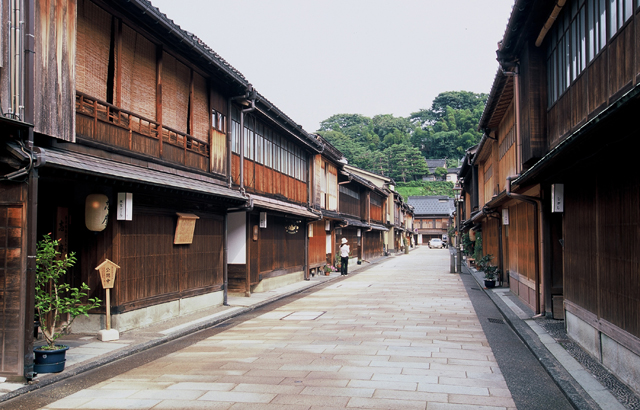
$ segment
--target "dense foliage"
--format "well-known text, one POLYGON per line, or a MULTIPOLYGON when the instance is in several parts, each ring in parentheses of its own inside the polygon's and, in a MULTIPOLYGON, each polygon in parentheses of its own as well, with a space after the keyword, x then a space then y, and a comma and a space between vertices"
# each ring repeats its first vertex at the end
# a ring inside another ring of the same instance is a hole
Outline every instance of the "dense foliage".
MULTIPOLYGON (((389 176, 398 182, 406 182, 420 179, 429 172, 424 160, 428 158, 447 158, 447 166, 455 166, 456 160, 463 157, 466 149, 478 143, 482 135, 477 129, 487 98, 487 94, 477 94, 465 91, 451 91, 439 94, 433 101, 430 109, 422 109, 411 114, 408 118, 396 117, 390 114, 377 115, 371 118, 358 114, 337 114, 323 121, 318 132, 343 153, 351 165, 382 175, 389 176)), ((435 170, 436 175, 446 172, 444 168, 435 170)))
POLYGON ((454 193, 453 189, 454 185, 452 182, 444 181, 410 181, 412 182, 405 183, 399 182, 396 186, 396 190, 407 202, 409 196, 445 196, 454 197, 454 193))

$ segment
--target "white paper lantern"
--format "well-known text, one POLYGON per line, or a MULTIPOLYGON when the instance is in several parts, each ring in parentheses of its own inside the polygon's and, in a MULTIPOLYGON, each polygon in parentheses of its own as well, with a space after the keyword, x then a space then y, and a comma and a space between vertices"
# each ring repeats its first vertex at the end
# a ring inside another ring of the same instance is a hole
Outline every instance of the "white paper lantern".
POLYGON ((109 201, 107 196, 102 194, 92 194, 87 196, 85 204, 85 222, 86 226, 90 231, 99 232, 104 230, 107 226, 109 211, 109 201))

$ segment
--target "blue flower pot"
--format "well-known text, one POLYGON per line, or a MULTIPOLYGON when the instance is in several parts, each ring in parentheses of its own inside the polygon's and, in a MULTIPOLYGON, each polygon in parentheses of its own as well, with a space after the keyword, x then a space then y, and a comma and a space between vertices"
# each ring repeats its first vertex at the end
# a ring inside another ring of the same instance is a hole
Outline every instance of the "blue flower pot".
POLYGON ((59 346, 61 349, 51 350, 44 350, 38 347, 34 348, 35 359, 34 364, 34 372, 39 373, 56 373, 64 370, 66 359, 66 351, 70 348, 67 346, 59 346))

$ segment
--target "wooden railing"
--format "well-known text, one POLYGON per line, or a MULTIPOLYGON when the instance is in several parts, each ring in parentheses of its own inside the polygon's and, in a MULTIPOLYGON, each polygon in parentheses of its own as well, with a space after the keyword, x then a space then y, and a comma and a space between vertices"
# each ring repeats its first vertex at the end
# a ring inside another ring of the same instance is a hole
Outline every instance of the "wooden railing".
POLYGON ((211 153, 209 143, 201 141, 192 136, 161 125, 157 122, 123 109, 80 92, 76 92, 76 133, 81 137, 88 138, 96 141, 167 161, 209 172, 210 158, 211 153))

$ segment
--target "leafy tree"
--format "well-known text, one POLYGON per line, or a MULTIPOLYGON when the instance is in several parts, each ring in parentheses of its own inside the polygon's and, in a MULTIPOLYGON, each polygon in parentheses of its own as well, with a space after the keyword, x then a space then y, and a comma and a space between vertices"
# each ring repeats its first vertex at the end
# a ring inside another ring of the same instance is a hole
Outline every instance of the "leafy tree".
POLYGON ((440 118, 447 112, 447 108, 451 108, 455 110, 473 110, 477 108, 483 108, 487 101, 488 95, 483 93, 481 94, 465 91, 450 91, 441 93, 436 97, 432 103, 431 111, 436 118, 440 118))
POLYGON ((442 178, 446 176, 447 174, 447 169, 443 167, 437 167, 434 172, 434 175, 437 177, 442 178))
POLYGON ((407 144, 395 144, 385 150, 384 153, 386 157, 388 166, 388 175, 395 180, 400 181, 407 182, 408 180, 419 179, 428 172, 427 164, 424 158, 418 149, 407 144))
POLYGON ((336 114, 325 120, 321 122, 319 131, 341 131, 345 129, 350 129, 356 127, 366 127, 370 124, 371 120, 370 118, 359 114, 336 114))
MULTIPOLYGON (((478 143, 482 134, 476 130, 487 99, 487 94, 478 94, 466 91, 450 91, 439 94, 433 101, 430 109, 422 109, 411 114, 408 118, 398 117, 388 114, 377 115, 371 118, 358 114, 336 114, 323 121, 318 132, 340 150, 352 165, 399 180, 409 181, 420 178, 427 173, 423 163, 417 160, 418 155, 424 158, 446 158, 451 160, 463 157, 468 148, 478 143)), ((447 162, 448 166, 454 167, 458 164, 447 162)))

